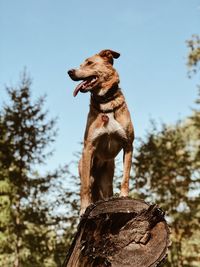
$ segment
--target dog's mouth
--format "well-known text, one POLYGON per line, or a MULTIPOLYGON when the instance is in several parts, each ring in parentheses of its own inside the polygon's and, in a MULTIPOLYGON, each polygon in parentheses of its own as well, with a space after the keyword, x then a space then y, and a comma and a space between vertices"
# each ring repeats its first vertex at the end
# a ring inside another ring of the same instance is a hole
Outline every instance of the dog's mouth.
POLYGON ((98 77, 94 75, 92 76, 91 76, 84 78, 82 82, 75 88, 73 95, 75 97, 79 92, 80 91, 81 93, 85 93, 93 89, 97 81, 98 77))

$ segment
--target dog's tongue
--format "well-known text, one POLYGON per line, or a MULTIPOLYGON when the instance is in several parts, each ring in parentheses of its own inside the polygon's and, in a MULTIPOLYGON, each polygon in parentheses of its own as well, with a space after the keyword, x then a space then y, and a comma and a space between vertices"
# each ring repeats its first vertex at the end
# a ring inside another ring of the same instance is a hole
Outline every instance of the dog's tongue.
POLYGON ((85 85, 87 81, 84 81, 80 83, 75 89, 73 93, 74 98, 82 88, 83 86, 84 88, 84 84, 85 85))

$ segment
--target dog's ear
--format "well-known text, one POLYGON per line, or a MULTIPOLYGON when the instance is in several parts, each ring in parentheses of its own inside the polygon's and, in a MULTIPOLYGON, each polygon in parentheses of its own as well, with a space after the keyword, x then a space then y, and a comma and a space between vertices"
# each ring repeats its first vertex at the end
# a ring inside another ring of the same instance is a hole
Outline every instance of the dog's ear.
POLYGON ((119 53, 112 50, 106 49, 107 50, 102 50, 99 54, 101 57, 106 58, 109 62, 109 63, 113 64, 113 58, 117 59, 117 57, 118 59, 120 55, 119 53))

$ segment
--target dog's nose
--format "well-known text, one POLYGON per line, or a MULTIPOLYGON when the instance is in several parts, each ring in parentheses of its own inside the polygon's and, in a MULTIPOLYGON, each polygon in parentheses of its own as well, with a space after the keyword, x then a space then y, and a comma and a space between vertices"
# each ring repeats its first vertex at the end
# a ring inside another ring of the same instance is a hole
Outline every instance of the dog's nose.
POLYGON ((70 69, 68 72, 68 74, 70 77, 74 76, 75 69, 70 69))

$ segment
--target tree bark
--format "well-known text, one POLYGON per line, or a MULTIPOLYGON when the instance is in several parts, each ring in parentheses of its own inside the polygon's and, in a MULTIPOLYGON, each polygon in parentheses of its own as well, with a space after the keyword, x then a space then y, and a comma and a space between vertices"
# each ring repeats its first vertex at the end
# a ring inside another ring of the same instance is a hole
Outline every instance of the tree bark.
POLYGON ((105 266, 120 267, 128 267, 132 266, 137 267, 150 267, 159 266, 166 256, 169 243, 169 229, 164 218, 164 212, 155 205, 148 204, 143 201, 129 198, 115 198, 105 201, 101 201, 89 206, 85 213, 82 217, 79 224, 77 232, 62 267, 101 267, 105 266))

